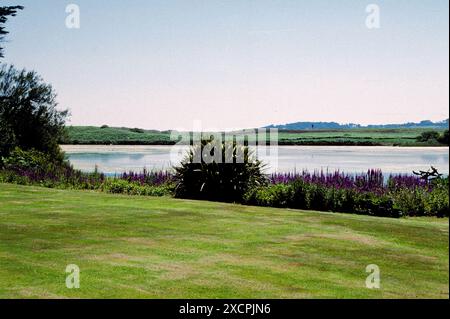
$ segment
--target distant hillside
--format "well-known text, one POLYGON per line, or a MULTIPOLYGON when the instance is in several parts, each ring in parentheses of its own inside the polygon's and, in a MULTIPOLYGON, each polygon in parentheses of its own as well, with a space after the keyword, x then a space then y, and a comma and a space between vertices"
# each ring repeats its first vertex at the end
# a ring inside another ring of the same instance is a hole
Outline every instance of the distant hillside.
POLYGON ((360 128, 379 129, 396 129, 419 128, 442 129, 449 129, 449 119, 442 121, 438 122, 434 122, 426 120, 416 123, 393 124, 375 125, 369 125, 365 126, 358 124, 351 123, 347 124, 340 124, 336 122, 298 122, 279 125, 270 125, 266 128, 275 128, 283 130, 316 130, 327 129, 325 130, 334 129, 356 129, 360 128))
MULTIPOLYGON (((401 128, 397 129, 391 128, 366 128, 346 126, 350 128, 345 129, 338 124, 331 129, 324 129, 326 122, 323 126, 314 126, 321 129, 285 130, 280 130, 278 137, 278 141, 279 145, 345 145, 378 146, 382 145, 389 146, 443 146, 437 139, 431 139, 424 142, 417 139, 423 133, 430 130, 430 127, 401 128)), ((139 128, 109 127, 105 125, 101 127, 83 126, 71 126, 67 127, 67 138, 60 143, 65 144, 102 145, 174 145, 176 141, 171 140, 171 131, 165 131, 147 130, 139 128)), ((443 129, 432 129, 440 132, 442 134, 443 129)))

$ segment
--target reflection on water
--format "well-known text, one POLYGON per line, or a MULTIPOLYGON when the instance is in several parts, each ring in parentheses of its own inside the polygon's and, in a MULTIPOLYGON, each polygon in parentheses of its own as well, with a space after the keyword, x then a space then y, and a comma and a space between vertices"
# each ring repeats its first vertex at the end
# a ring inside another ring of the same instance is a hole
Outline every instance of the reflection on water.
MULTIPOLYGON (((263 155, 259 157, 268 164, 267 172, 291 172, 306 169, 310 171, 317 170, 339 170, 350 173, 358 173, 373 168, 381 169, 386 173, 410 173, 414 170, 426 170, 433 164, 441 173, 449 174, 449 149, 441 147, 424 148, 420 147, 416 148, 353 146, 280 146, 277 148, 278 156, 263 155)), ((66 146, 62 147, 74 167, 86 171, 93 171, 97 164, 99 170, 108 174, 120 173, 126 171, 140 171, 145 167, 151 170, 169 169, 181 160, 187 147, 179 146, 175 149, 171 146, 99 146, 95 145, 83 146, 66 146), (171 151, 174 154, 171 158, 171 151)))

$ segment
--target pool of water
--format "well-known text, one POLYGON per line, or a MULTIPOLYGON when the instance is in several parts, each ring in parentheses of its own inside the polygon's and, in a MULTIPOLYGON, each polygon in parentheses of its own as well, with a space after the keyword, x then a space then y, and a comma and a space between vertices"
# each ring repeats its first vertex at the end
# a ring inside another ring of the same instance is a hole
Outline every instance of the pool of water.
MULTIPOLYGON (((349 173, 360 173, 372 168, 381 170, 385 173, 410 173, 414 170, 426 170, 432 165, 446 175, 449 171, 449 149, 445 147, 382 147, 360 146, 279 146, 264 154, 259 154, 259 158, 268 164, 266 172, 289 172, 307 170, 311 171, 318 170, 339 170, 349 173)), ((62 147, 71 163, 78 169, 88 172, 98 167, 99 171, 109 174, 121 173, 127 171, 142 171, 144 167, 150 170, 170 169, 174 165, 178 164, 183 157, 187 148, 183 146, 140 146, 64 145, 62 147)))

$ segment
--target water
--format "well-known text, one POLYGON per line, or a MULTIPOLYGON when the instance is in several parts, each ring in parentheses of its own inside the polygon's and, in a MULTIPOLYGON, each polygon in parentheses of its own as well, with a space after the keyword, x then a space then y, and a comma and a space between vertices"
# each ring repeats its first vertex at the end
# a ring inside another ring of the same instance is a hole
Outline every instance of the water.
MULTIPOLYGON (((410 173, 414 170, 426 170, 432 165, 445 174, 449 174, 449 149, 444 147, 382 147, 360 146, 277 146, 278 156, 261 155, 260 159, 268 163, 267 172, 290 172, 306 170, 312 171, 317 170, 339 170, 349 173, 360 173, 372 168, 380 169, 385 173, 410 173)), ((150 170, 170 169, 173 164, 178 164, 187 148, 182 146, 175 147, 171 146, 108 146, 90 145, 84 146, 64 145, 62 147, 71 163, 78 169, 87 172, 93 171, 97 164, 99 171, 109 174, 121 173, 127 171, 142 171, 144 167, 150 170)))

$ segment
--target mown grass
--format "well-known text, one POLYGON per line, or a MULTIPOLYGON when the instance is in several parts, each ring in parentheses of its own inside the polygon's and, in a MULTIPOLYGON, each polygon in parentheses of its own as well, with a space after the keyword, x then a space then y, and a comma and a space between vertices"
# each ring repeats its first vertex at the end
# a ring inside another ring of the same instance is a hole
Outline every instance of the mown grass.
MULTIPOLYGON (((420 134, 431 129, 414 128, 416 129, 359 129, 337 130, 297 131, 279 131, 279 145, 377 145, 390 146, 394 145, 399 146, 441 146, 436 142, 417 142, 416 139, 420 134)), ((170 132, 166 131, 160 132, 161 131, 144 130, 137 132, 136 129, 107 127, 105 128, 85 126, 71 126, 67 128, 68 137, 64 144, 89 144, 148 145, 161 145, 174 144, 177 142, 170 139, 170 132)))
POLYGON ((295 210, 251 207, 209 202, 179 200, 168 198, 147 198, 0 184, 0 298, 308 298, 449 298, 449 282, 448 219, 420 218, 399 220, 353 215, 299 211, 295 210), (81 289, 66 289, 65 284, 65 269, 67 264, 77 264, 81 270, 81 289), (377 264, 381 271, 381 289, 365 289, 366 266, 370 264, 377 264))

